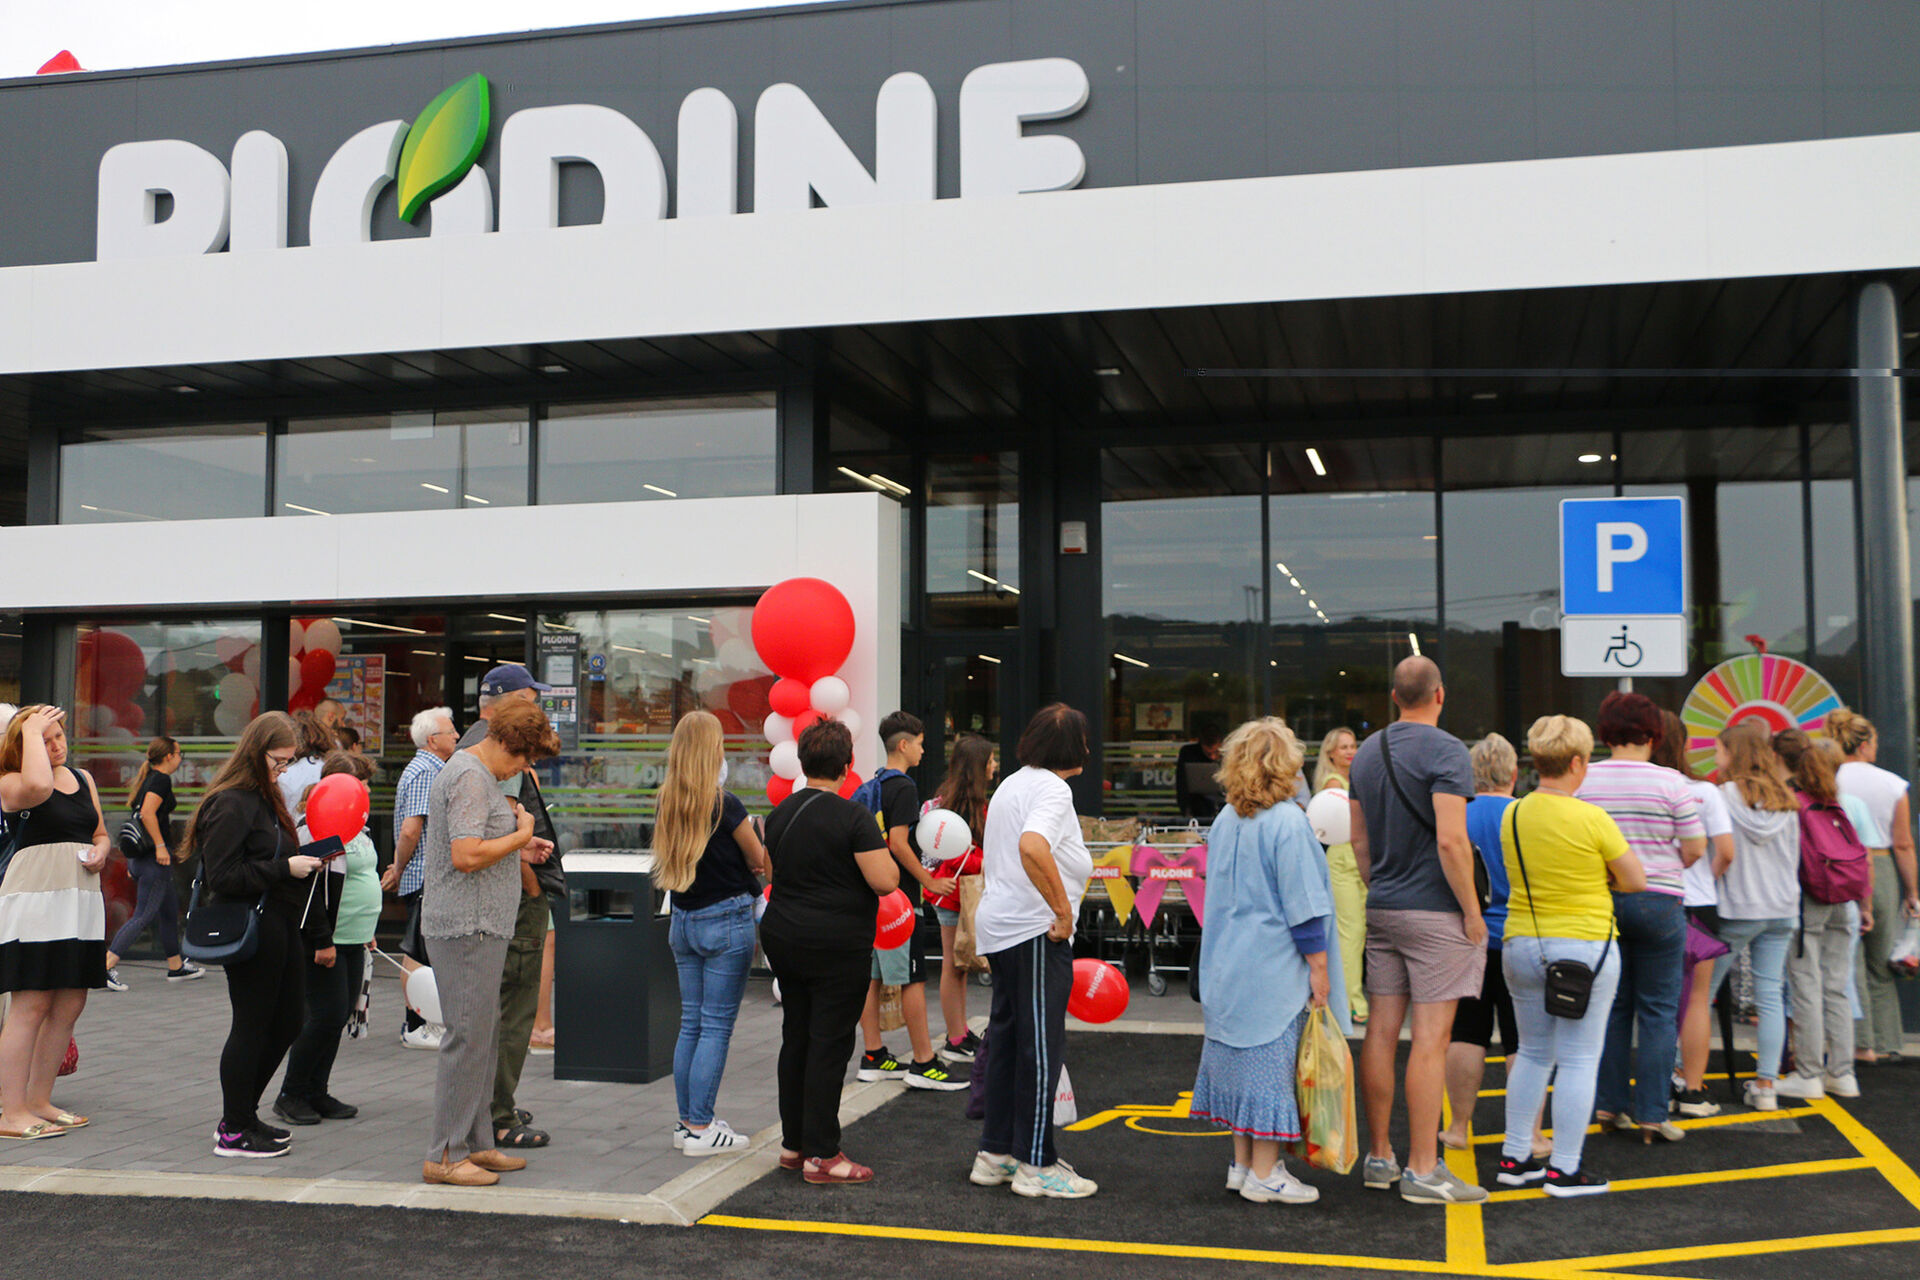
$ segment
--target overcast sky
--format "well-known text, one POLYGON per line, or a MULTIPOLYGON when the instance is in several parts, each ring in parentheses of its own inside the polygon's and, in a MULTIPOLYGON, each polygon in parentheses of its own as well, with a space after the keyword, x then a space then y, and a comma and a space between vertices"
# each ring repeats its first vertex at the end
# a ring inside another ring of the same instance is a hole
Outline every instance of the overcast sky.
POLYGON ((263 56, 678 15, 786 6, 800 0, 544 0, 536 5, 524 0, 329 0, 319 5, 296 5, 277 0, 0 0, 0 77, 29 76, 61 49, 71 50, 86 70, 104 70, 263 56))

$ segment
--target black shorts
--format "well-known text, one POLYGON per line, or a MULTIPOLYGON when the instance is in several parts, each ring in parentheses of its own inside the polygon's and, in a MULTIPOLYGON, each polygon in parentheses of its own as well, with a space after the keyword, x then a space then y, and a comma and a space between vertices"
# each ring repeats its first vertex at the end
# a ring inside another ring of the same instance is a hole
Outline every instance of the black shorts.
POLYGON ((1484 971, 1481 993, 1478 998, 1462 998, 1457 1003, 1451 1038, 1453 1043, 1475 1045, 1484 1050, 1490 1047, 1495 1023, 1497 1019, 1503 1051, 1509 1056, 1515 1053, 1519 1042, 1516 1018, 1505 980, 1499 952, 1489 951, 1484 971))

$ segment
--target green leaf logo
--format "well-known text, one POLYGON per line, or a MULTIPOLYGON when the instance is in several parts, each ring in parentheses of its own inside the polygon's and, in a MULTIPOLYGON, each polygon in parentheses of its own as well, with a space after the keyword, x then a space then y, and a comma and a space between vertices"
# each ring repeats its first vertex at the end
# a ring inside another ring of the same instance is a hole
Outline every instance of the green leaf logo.
POLYGON ((465 178, 484 146, 490 125, 490 89, 486 77, 478 72, 450 86, 430 102, 410 128, 397 165, 396 178, 402 220, 412 222, 427 203, 465 178))

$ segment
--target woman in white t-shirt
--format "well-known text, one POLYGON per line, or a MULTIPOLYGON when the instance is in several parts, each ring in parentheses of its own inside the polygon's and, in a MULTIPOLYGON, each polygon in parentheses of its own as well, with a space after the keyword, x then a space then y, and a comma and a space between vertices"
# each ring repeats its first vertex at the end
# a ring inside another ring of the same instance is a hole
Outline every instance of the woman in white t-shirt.
POLYGON ((1703 1084, 1711 1053, 1713 960, 1719 953, 1716 946, 1719 932, 1717 879, 1732 864, 1735 854, 1731 816, 1717 786, 1696 776, 1687 759, 1688 730, 1674 712, 1662 711, 1663 735, 1652 756, 1652 762, 1678 772, 1687 782, 1699 808, 1708 844, 1707 854, 1686 865, 1683 872, 1683 903, 1689 926, 1688 949, 1689 973, 1683 987, 1679 1041, 1682 1088, 1674 1103, 1681 1114, 1697 1118, 1716 1115, 1722 1108, 1711 1100, 1703 1084))
POLYGON ((1857 833, 1873 852, 1873 892, 1856 975, 1862 1015, 1856 1028, 1856 1061, 1867 1063, 1900 1060, 1903 1030, 1895 978, 1886 961, 1907 917, 1920 916, 1920 897, 1916 893, 1916 859, 1907 780, 1877 765, 1878 732, 1866 718, 1844 707, 1826 716, 1825 731, 1846 756, 1836 775, 1841 796, 1857 796, 1866 806, 1877 830, 1857 833))
POLYGON ((1071 944, 1078 908, 1093 869, 1066 780, 1080 773, 1089 754, 1087 718, 1074 708, 1056 702, 1037 712, 1020 737, 1015 756, 1023 767, 1005 779, 993 794, 985 825, 982 896, 975 916, 976 949, 989 960, 993 980, 987 1051, 982 1143, 969 1177, 979 1186, 1010 1185, 1021 1196, 1077 1199, 1093 1195, 1098 1186, 1056 1157, 1051 1106, 1061 1070, 1067 1002, 1074 974, 1071 944))

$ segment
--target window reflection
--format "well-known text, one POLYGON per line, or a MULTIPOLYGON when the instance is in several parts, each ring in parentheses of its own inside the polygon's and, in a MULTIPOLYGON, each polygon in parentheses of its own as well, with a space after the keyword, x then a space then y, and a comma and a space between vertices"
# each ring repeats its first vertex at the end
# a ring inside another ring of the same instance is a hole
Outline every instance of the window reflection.
POLYGON ((265 506, 266 425, 251 423, 219 428, 151 428, 90 431, 84 440, 61 445, 59 519, 64 523, 129 522, 259 516, 265 506))
POLYGON ((540 427, 539 499, 542 504, 663 500, 765 495, 777 492, 775 394, 767 392, 728 396, 553 407, 540 427))
POLYGON ((368 417, 292 420, 278 444, 276 501, 279 515, 313 515, 525 505, 529 425, 524 407, 454 413, 401 413, 368 417))
POLYGON ((929 460, 926 499, 926 586, 929 625, 948 627, 1002 627, 1018 625, 1020 596, 1019 575, 1018 458, 1011 452, 960 457, 937 457, 929 460))

